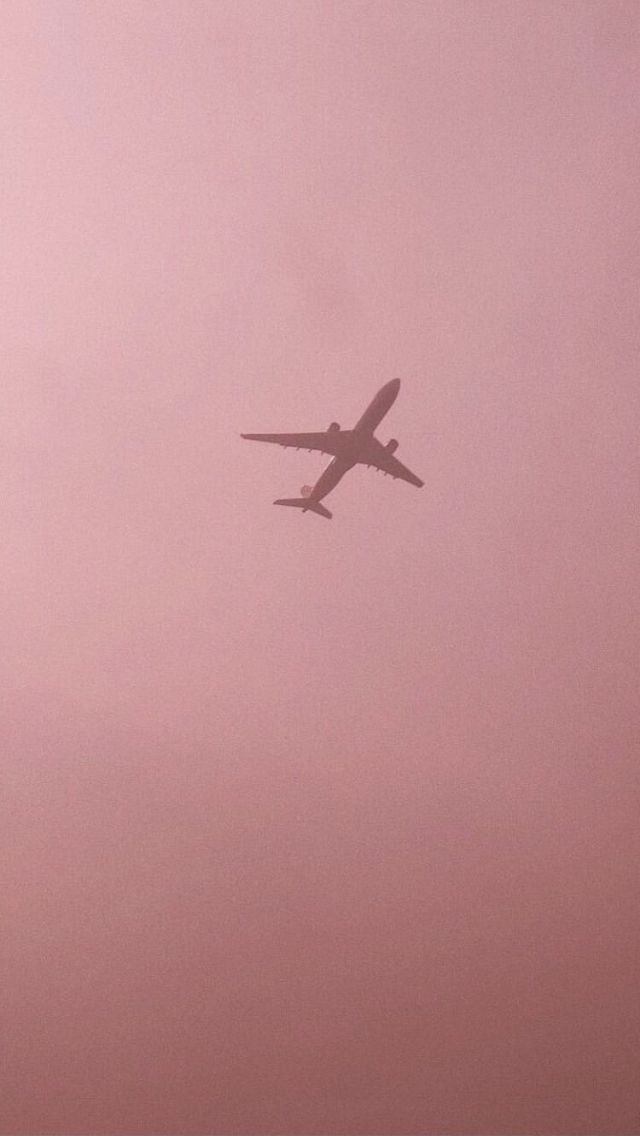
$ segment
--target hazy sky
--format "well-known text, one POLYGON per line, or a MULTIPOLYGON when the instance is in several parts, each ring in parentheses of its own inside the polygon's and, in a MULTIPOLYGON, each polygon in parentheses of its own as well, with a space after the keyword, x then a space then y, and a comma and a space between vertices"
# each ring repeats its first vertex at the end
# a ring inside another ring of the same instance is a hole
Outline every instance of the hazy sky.
POLYGON ((437 1133, 631 1134, 640 1131, 639 829, 639 685, 640 9, 636 1, 224 0, 217 2, 8 2, 1 5, 1 339, 2 871, 0 1112, 2 1133, 416 1136, 437 1133), (355 469, 329 499, 333 522, 271 506, 319 476, 322 458, 242 442, 239 432, 350 426, 378 388, 398 375, 403 389, 379 434, 426 483, 423 490, 355 469))

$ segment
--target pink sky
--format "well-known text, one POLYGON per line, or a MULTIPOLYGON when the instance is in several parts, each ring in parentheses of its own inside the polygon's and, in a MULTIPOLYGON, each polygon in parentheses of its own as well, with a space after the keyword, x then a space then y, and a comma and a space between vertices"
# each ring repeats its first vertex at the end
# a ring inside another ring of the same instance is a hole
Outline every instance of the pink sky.
POLYGON ((411 1136, 440 1133, 632 1134, 640 1131, 638 472, 640 7, 634 2, 230 0, 214 3, 25 1, 1 5, 2 397, 2 867, 0 1127, 4 1134, 237 1134, 411 1136), (403 389, 379 434, 400 439, 399 457, 427 482, 422 491, 355 469, 329 499, 333 522, 271 506, 320 474, 321 458, 242 442, 238 432, 350 426, 382 383, 400 375, 403 389))

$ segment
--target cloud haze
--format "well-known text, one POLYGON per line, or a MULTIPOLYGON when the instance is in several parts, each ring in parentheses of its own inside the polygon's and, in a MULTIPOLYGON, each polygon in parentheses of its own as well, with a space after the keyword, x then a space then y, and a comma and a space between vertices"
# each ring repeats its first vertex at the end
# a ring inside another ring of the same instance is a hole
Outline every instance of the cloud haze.
POLYGON ((243 1134, 620 1133, 638 1132, 638 686, 639 10, 635 3, 361 2, 76 3, 9 3, 2 8, 2 382, 3 866, 1 1131, 16 1134, 243 1134), (242 443, 239 431, 324 429, 333 419, 349 427, 382 383, 399 375, 403 389, 379 433, 400 439, 399 457, 427 482, 422 491, 355 469, 331 496, 332 523, 270 505, 319 476, 320 457, 242 443))

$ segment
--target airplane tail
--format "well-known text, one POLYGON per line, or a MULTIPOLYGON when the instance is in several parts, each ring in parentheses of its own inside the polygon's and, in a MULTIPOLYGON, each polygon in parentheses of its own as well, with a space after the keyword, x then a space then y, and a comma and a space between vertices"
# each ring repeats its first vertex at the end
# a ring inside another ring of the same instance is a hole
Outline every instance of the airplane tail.
POLYGON ((275 501, 274 504, 299 508, 305 511, 309 510, 327 519, 332 519, 332 513, 320 503, 312 500, 308 497, 302 497, 291 499, 280 499, 275 501))

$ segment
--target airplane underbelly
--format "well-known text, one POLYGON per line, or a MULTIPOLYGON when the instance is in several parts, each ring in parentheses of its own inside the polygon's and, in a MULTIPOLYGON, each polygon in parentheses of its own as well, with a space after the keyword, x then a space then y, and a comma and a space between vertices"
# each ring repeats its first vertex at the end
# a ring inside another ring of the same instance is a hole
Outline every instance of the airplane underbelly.
POLYGON ((321 475, 313 490, 312 496, 317 500, 329 493, 338 483, 344 474, 350 469, 354 462, 346 461, 341 457, 335 457, 321 475))

